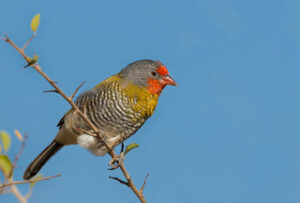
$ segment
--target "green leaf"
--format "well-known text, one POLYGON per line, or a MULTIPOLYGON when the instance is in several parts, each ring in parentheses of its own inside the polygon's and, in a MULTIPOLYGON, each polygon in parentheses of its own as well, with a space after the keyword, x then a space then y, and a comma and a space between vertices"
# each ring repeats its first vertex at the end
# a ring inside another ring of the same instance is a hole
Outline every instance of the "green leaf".
POLYGON ((0 146, 0 155, 2 151, 2 149, 1 144, 0 146))
POLYGON ((3 147, 5 151, 9 151, 7 150, 9 149, 11 144, 11 140, 9 134, 7 132, 3 131, 1 131, 0 134, 0 139, 1 137, 3 147))
POLYGON ((125 150, 124 155, 125 155, 130 151, 138 147, 139 147, 139 145, 135 143, 132 143, 128 145, 125 150))
POLYGON ((34 33, 36 33, 37 29, 38 29, 40 21, 40 14, 38 14, 34 16, 31 22, 31 28, 34 33))
MULTIPOLYGON (((43 175, 42 174, 38 174, 31 179, 31 180, 35 180, 43 177, 43 175)), ((37 182, 31 182, 30 185, 30 189, 34 188, 33 187, 36 183, 37 182)))
POLYGON ((23 67, 26 68, 34 64, 38 61, 39 57, 36 55, 34 55, 33 58, 27 57, 27 58, 29 62, 26 66, 23 67))
POLYGON ((0 155, 0 168, 5 176, 7 177, 9 176, 12 169, 12 165, 10 160, 7 155, 0 155))
POLYGON ((38 61, 39 57, 36 55, 34 55, 30 62, 32 64, 36 63, 38 61))

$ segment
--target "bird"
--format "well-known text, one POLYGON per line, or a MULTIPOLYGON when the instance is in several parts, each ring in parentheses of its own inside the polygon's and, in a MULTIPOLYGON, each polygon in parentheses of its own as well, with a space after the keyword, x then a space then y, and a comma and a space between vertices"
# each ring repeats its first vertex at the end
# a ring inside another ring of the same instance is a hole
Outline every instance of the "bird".
MULTIPOLYGON (((82 93, 76 98, 75 103, 79 109, 83 112, 105 138, 105 142, 110 146, 114 147, 122 143, 140 129, 147 119, 151 117, 157 105, 159 97, 164 88, 168 85, 177 86, 176 82, 170 75, 165 65, 158 60, 142 59, 129 64, 118 73, 104 80, 93 88, 82 93)), ((78 144, 83 148, 85 148, 93 154, 97 156, 103 156, 107 153, 107 149, 104 143, 89 133, 83 133, 91 130, 84 120, 71 108, 62 118, 57 125, 59 129, 57 134, 53 141, 32 161, 25 171, 23 178, 28 180, 35 176, 52 156, 62 148, 68 145, 78 144)))

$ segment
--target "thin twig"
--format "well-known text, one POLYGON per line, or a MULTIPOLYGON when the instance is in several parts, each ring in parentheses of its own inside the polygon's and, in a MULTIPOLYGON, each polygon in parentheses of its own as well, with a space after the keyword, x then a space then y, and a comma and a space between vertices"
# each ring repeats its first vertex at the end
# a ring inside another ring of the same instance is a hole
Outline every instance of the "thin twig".
MULTIPOLYGON (((76 105, 71 98, 66 95, 57 85, 54 81, 49 78, 42 70, 39 64, 35 63, 30 66, 35 69, 43 78, 47 80, 50 84, 57 92, 59 94, 68 102, 77 113, 95 133, 100 140, 104 140, 104 136, 101 134, 97 128, 88 118, 76 105)), ((119 166, 121 170, 128 183, 128 184, 131 189, 136 195, 142 203, 146 203, 146 201, 142 193, 137 189, 123 163, 119 166)), ((2 39, 7 42, 11 45, 23 56, 27 63, 31 62, 30 61, 30 58, 26 56, 26 54, 21 49, 16 46, 8 36, 9 35, 5 34, 6 39, 2 39)), ((107 148, 107 152, 112 158, 116 160, 118 157, 113 148, 106 142, 104 142, 104 146, 107 148)))
POLYGON ((16 181, 5 184, 0 185, 0 189, 14 185, 21 184, 30 183, 37 182, 45 180, 47 180, 61 176, 61 174, 56 175, 47 177, 45 177, 35 179, 20 181, 16 181))
POLYGON ((24 51, 30 42, 31 40, 35 38, 35 35, 32 35, 29 39, 21 50, 24 51))
POLYGON ((77 130, 82 132, 82 133, 90 135, 94 137, 96 137, 96 134, 87 130, 81 128, 77 128, 77 130))
POLYGON ((143 191, 146 184, 147 180, 149 176, 149 173, 147 173, 146 178, 145 176, 144 182, 140 190, 140 191, 143 195, 143 191))
POLYGON ((70 98, 71 98, 72 101, 75 96, 77 92, 85 83, 85 81, 83 81, 76 89, 70 98))
POLYGON ((122 184, 126 185, 126 186, 130 187, 129 183, 125 181, 120 179, 117 177, 109 176, 109 178, 117 181, 121 183, 122 184))
POLYGON ((8 177, 12 177, 11 176, 13 172, 17 162, 23 151, 26 143, 26 141, 28 137, 28 135, 26 134, 24 134, 24 140, 23 140, 19 151, 15 158, 14 162, 13 163, 12 168, 8 177))

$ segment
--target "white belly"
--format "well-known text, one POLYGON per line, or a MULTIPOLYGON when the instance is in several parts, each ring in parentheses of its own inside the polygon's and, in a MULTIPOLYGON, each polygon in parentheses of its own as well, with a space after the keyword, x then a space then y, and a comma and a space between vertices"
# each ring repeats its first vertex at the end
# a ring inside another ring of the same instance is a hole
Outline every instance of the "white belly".
MULTIPOLYGON (((107 152, 107 150, 105 146, 99 146, 99 143, 96 138, 90 135, 86 134, 83 134, 77 137, 77 142, 81 147, 85 148, 91 152, 93 154, 97 156, 104 156, 107 152)), ((107 140, 107 143, 110 145, 116 142, 120 137, 121 136, 118 136, 111 138, 107 140)))

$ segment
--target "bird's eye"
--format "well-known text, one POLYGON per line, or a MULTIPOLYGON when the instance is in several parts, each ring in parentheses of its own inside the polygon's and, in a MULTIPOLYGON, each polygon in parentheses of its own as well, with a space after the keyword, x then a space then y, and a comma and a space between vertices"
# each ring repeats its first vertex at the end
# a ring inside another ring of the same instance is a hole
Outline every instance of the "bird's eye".
POLYGON ((153 75, 151 76, 156 76, 158 74, 154 71, 153 70, 151 74, 153 75))

